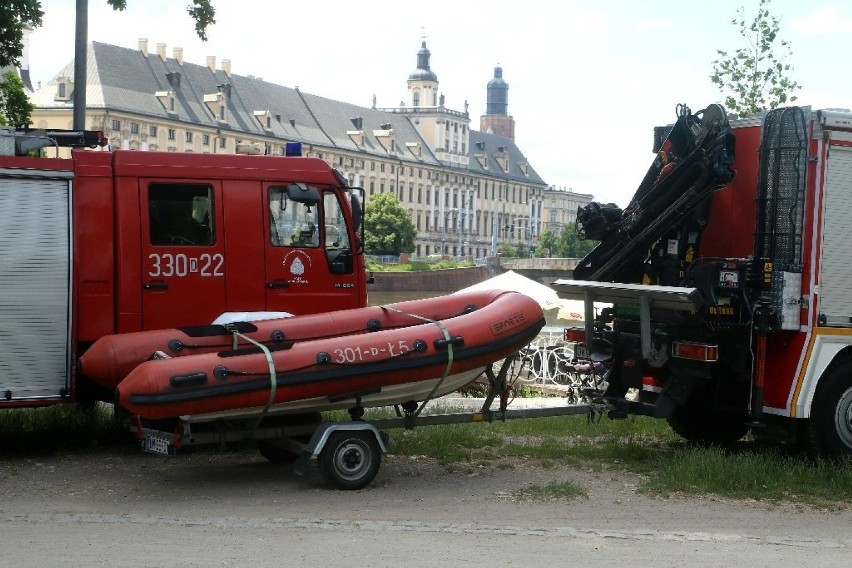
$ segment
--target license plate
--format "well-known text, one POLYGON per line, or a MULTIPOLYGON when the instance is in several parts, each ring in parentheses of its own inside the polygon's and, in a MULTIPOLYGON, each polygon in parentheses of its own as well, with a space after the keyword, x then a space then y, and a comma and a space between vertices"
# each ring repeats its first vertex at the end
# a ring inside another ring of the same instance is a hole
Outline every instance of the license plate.
POLYGON ((154 454, 171 456, 175 455, 174 445, 171 439, 158 434, 146 434, 142 442, 142 448, 144 452, 154 454))
POLYGON ((590 354, 588 349, 585 344, 578 343, 574 347, 574 353, 575 357, 582 359, 590 359, 590 354))

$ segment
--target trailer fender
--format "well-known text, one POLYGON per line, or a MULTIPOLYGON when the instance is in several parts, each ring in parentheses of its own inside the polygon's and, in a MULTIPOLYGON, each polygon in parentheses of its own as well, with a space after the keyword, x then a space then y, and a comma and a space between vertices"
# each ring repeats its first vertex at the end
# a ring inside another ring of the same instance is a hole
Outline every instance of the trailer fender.
POLYGON ((331 422, 321 423, 314 432, 310 440, 303 449, 297 462, 294 469, 295 473, 299 475, 303 475, 307 468, 309 461, 320 454, 333 433, 340 431, 348 432, 359 431, 366 431, 372 433, 375 437, 382 454, 387 453, 387 446, 388 436, 371 423, 352 421, 350 422, 331 422))

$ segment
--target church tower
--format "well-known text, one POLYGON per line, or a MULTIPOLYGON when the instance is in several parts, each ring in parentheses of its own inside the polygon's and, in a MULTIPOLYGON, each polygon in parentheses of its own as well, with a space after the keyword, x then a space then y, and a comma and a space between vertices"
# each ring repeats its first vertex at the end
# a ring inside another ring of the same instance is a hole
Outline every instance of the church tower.
POLYGON ((515 139, 515 121, 508 113, 508 94, 509 86, 502 76, 502 68, 498 66, 494 70, 494 76, 487 84, 487 97, 486 114, 480 117, 480 132, 491 133, 513 140, 515 139))
POLYGON ((425 39, 420 49, 417 54, 417 68, 409 75, 408 82, 408 93, 407 108, 429 107, 434 108, 439 106, 438 101, 438 79, 436 75, 430 68, 430 51, 427 49, 425 39))

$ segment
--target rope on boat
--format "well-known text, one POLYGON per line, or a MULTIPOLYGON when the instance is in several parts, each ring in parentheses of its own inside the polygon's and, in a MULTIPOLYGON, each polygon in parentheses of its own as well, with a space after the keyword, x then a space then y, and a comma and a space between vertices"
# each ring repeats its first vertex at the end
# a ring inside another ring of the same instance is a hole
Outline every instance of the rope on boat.
POLYGON ((253 433, 270 407, 274 402, 277 390, 277 377, 273 359, 270 351, 266 346, 243 334, 232 328, 225 327, 233 334, 233 344, 236 350, 238 343, 238 338, 241 338, 259 348, 265 355, 269 370, 270 384, 270 391, 268 401, 257 417, 253 425, 250 430, 253 433))
POLYGON ((449 375, 453 362, 453 346, 452 339, 446 327, 441 321, 408 312, 386 305, 380 309, 394 312, 415 318, 428 323, 433 323, 437 325, 447 343, 448 360, 446 369, 441 377, 435 384, 430 392, 421 403, 417 409, 410 416, 410 418, 416 418, 422 411, 433 396, 440 386, 449 375))

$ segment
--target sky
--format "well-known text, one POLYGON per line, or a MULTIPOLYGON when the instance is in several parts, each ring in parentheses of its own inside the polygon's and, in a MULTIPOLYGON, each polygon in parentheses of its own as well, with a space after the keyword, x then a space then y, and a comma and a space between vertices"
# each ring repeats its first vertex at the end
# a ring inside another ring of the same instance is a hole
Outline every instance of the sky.
MULTIPOLYGON (((274 0, 213 0, 217 22, 208 29, 208 42, 199 41, 186 10, 187 0, 128 0, 126 12, 114 12, 104 0, 89 0, 89 40, 136 49, 140 38, 147 38, 151 53, 163 42, 170 58, 174 47, 182 47, 185 61, 205 66, 208 55, 230 60, 233 74, 261 77, 266 81, 351 104, 371 107, 374 95, 378 107, 396 107, 406 98, 408 75, 416 69, 418 49, 425 38, 447 109, 463 111, 467 101, 473 129, 479 129, 479 117, 485 113, 488 82, 499 65, 509 86, 507 111, 515 120, 515 144, 546 183, 626 206, 652 161, 653 127, 674 123, 676 106, 683 102, 695 112, 725 98, 709 79, 719 49, 731 52, 747 44, 732 21, 742 7, 749 22, 756 13, 758 0, 681 0, 562 0, 558 1, 478 0, 427 2, 315 0, 309 3, 274 0)), ((818 108, 852 108, 852 75, 841 57, 852 52, 852 0, 770 0, 770 12, 781 18, 780 37, 792 45, 790 77, 802 86, 796 103, 818 108)), ((44 24, 31 35, 29 66, 33 83, 50 81, 74 56, 75 1, 43 0, 44 24)))

